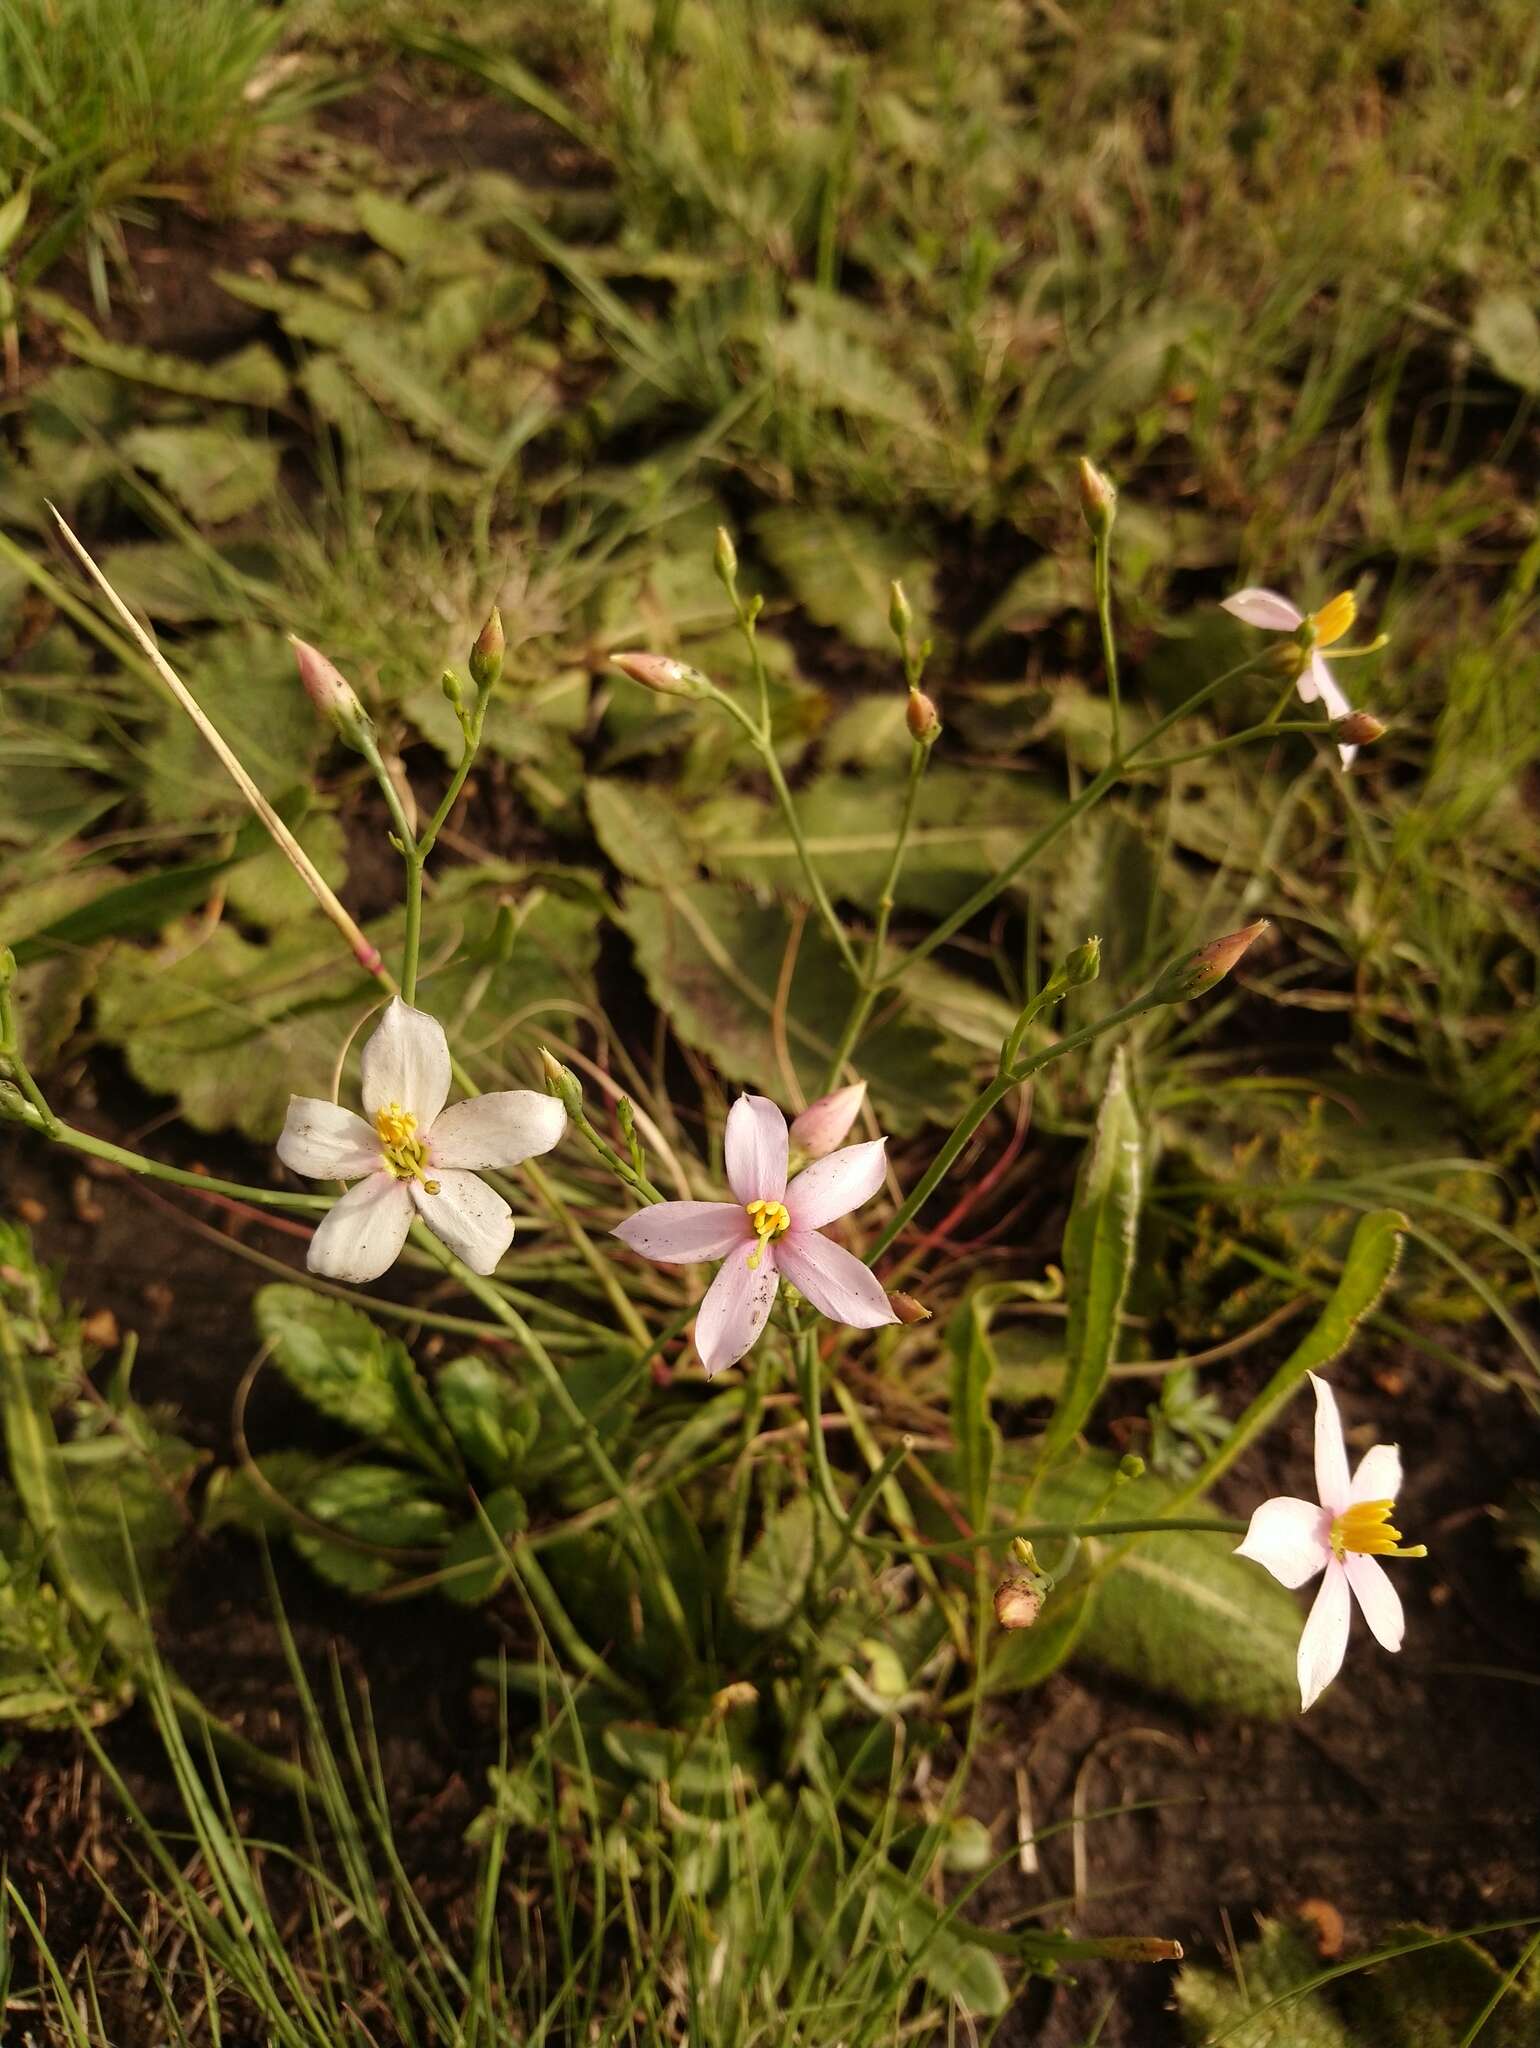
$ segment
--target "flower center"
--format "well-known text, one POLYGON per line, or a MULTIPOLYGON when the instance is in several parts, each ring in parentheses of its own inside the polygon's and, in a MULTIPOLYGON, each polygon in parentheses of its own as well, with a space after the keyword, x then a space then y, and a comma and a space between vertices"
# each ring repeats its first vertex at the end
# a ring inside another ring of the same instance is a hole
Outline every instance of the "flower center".
POLYGON ((1352 593, 1346 591, 1336 595, 1308 618, 1307 623, 1313 630, 1313 645, 1324 647, 1332 645, 1350 630, 1356 620, 1356 602, 1352 593))
POLYGON ((1426 1546, 1399 1547, 1401 1532, 1389 1523, 1395 1505, 1392 1499, 1355 1503, 1332 1521, 1329 1541, 1339 1563, 1348 1552, 1379 1556, 1426 1557, 1426 1546))
POLYGON ((427 1151, 423 1141, 417 1137, 418 1119, 398 1103, 392 1102, 377 1111, 374 1121, 386 1169, 400 1180, 421 1180, 427 1193, 434 1194, 440 1192, 439 1183, 426 1178, 427 1151))
POLYGON ((766 1244, 785 1233, 790 1228, 791 1218, 783 1202, 757 1199, 746 1205, 746 1213, 754 1230, 757 1242, 748 1262, 751 1269, 761 1265, 766 1244))

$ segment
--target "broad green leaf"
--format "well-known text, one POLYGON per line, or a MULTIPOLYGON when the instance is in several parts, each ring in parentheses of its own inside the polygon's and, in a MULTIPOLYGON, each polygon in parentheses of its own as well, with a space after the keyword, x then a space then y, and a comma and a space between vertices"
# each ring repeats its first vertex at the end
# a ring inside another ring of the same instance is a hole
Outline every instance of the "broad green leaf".
POLYGON ((499 1484, 518 1472, 539 1428, 539 1406, 508 1374, 477 1354, 471 1354, 452 1361, 438 1372, 433 1387, 435 1401, 462 1455, 475 1469, 499 1484))
POLYGON ((128 460, 152 473, 198 522, 217 526, 270 501, 278 479, 279 451, 277 443, 253 439, 234 430, 213 426, 143 426, 132 429, 119 444, 128 460))
POLYGON ((894 645, 888 618, 892 581, 901 580, 921 621, 931 611, 933 574, 927 562, 890 530, 857 516, 803 507, 778 507, 760 514, 753 525, 758 542, 814 622, 836 629, 857 645, 890 651, 894 645))
POLYGON ((944 1999, 955 2000, 972 2016, 986 2018, 1004 2014, 1011 1999, 998 1958, 970 1936, 968 1922, 960 1916, 945 1917, 914 1881, 885 1866, 877 1875, 875 1898, 878 1920, 898 1942, 910 1969, 944 1999))
POLYGON ((764 338, 766 357, 776 375, 798 390, 813 406, 879 422, 926 441, 936 438, 938 430, 920 394, 867 342, 843 330, 821 310, 803 313, 768 330, 764 338))
POLYGON ((401 1450, 438 1477, 453 1477, 453 1447, 402 1342, 387 1335, 359 1309, 296 1285, 274 1284, 259 1290, 253 1306, 258 1329, 273 1348, 273 1359, 292 1386, 321 1412, 371 1438, 401 1450))
POLYGON ((365 1545, 387 1550, 441 1550, 451 1533, 451 1518, 443 1503, 423 1495, 421 1478, 391 1466, 359 1462, 324 1475, 309 1488, 301 1505, 308 1516, 356 1540, 351 1544, 331 1543, 303 1528, 293 1531, 294 1547, 326 1578, 348 1591, 377 1592, 394 1581, 407 1566, 403 1560, 377 1554, 365 1545))
POLYGON ((456 459, 480 470, 496 458, 497 436, 489 420, 473 417, 465 407, 463 389, 428 362, 415 360, 399 336, 360 319, 348 329, 340 344, 342 356, 362 387, 379 406, 456 459))
POLYGON ((773 1633, 786 1627, 801 1605, 813 1561, 815 1504, 811 1493, 801 1493, 774 1513, 748 1554, 743 1558, 729 1596, 733 1612, 746 1626, 763 1633, 773 1633))
POLYGON ((1471 337, 1478 349, 1486 356, 1500 377, 1527 392, 1540 393, 1540 321, 1529 298, 1514 292, 1491 292, 1479 299, 1471 322, 1471 337))
POLYGON ((443 1592, 461 1604, 478 1604, 489 1597, 503 1584, 510 1570, 506 1546, 528 1526, 528 1511, 522 1495, 512 1486, 504 1486, 483 1498, 479 1511, 462 1524, 446 1545, 441 1563, 444 1571, 443 1592))
POLYGON ((1058 1403, 1046 1431, 1040 1453, 1043 1469, 1049 1467, 1085 1425, 1099 1396, 1116 1349, 1121 1311, 1133 1270, 1142 1186, 1142 1136, 1130 1088, 1125 1054, 1120 1048, 1110 1071, 1092 1140, 1083 1157, 1063 1241, 1063 1265, 1067 1301, 1066 1374, 1058 1403))
POLYGON ((251 1535, 288 1536, 304 1496, 326 1468, 328 1460, 308 1450, 290 1449, 259 1454, 252 1461, 253 1470, 245 1466, 219 1467, 210 1476, 203 1495, 201 1525, 206 1533, 230 1526, 251 1535))
POLYGON ((585 780, 585 797, 594 831, 606 855, 630 878, 662 888, 678 886, 690 879, 696 861, 681 830, 678 813, 663 793, 649 784, 595 776, 585 780))
MULTIPOLYGON (((1486 1950, 1467 1938, 1452 1937, 1353 1974, 1337 1988, 1337 1997, 1350 2016, 1357 2041, 1385 2048, 1532 2048, 1540 2038, 1540 1966, 1534 1959, 1505 1992, 1473 2040, 1470 2029, 1500 1991, 1508 1974, 1486 1950)), ((1375 1948, 1428 1939, 1432 1930, 1416 1925, 1389 1929, 1375 1948)))
POLYGON ((288 374, 270 348, 256 342, 214 363, 202 364, 188 358, 115 342, 82 327, 61 336, 64 346, 79 359, 127 381, 210 402, 270 407, 281 405, 288 388, 288 374))

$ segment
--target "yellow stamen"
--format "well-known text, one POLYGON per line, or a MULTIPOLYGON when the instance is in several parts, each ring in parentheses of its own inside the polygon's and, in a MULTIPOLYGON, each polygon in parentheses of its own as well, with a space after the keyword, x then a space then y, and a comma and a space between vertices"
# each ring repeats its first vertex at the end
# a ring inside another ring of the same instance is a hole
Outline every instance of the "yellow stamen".
POLYGON ((1330 1532, 1331 1547, 1339 1562, 1348 1552, 1378 1556, 1426 1557, 1426 1546, 1400 1547, 1401 1532, 1391 1525, 1389 1518, 1394 1511, 1394 1502, 1388 1499, 1355 1503, 1334 1519, 1330 1532))
POLYGON ((1323 647, 1330 646, 1350 630, 1356 620, 1356 602, 1352 592, 1345 591, 1335 596, 1325 605, 1311 615, 1309 623, 1313 626, 1315 646, 1323 647))
POLYGON ((756 1234, 757 1244, 748 1261, 750 1269, 757 1269, 762 1262, 766 1244, 789 1230, 791 1219, 788 1211, 782 1202, 757 1199, 746 1205, 746 1213, 756 1234))
MULTIPOLYGON (((396 1178, 404 1180, 423 1179, 427 1156, 425 1144, 416 1136, 418 1119, 398 1103, 393 1102, 379 1109, 374 1118, 375 1130, 381 1142, 384 1164, 396 1178)), ((437 1184, 424 1182, 428 1192, 438 1193, 437 1184)))
POLYGON ((375 1117, 375 1128, 383 1144, 390 1148, 403 1146, 414 1137, 417 1127, 417 1119, 399 1104, 392 1102, 379 1110, 375 1117))

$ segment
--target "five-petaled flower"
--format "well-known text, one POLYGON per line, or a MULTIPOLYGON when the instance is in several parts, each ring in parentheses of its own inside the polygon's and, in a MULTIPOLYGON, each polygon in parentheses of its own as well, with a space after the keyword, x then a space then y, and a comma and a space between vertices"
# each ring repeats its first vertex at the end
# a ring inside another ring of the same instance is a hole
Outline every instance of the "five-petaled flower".
POLYGON ((1400 1599, 1378 1559, 1383 1556, 1424 1557, 1425 1546, 1400 1547, 1400 1532, 1390 1524, 1401 1479, 1401 1459, 1396 1446, 1374 1445, 1350 1477, 1341 1422, 1330 1386, 1311 1373, 1316 1398, 1315 1463, 1319 1504, 1289 1497, 1268 1499, 1256 1509, 1238 1554, 1261 1564, 1291 1590, 1324 1571, 1325 1575, 1301 1636, 1297 1666, 1303 1709, 1307 1711, 1341 1668, 1348 1642, 1352 1599, 1356 1599, 1372 1632, 1386 1650, 1400 1650, 1405 1624, 1400 1599))
MULTIPOLYGON (((1302 702, 1310 704, 1319 700, 1328 717, 1335 721, 1351 714, 1353 708, 1320 650, 1338 642, 1354 625, 1357 604, 1351 592, 1341 592, 1313 614, 1303 614, 1291 601, 1273 590, 1250 586, 1222 601, 1222 608, 1256 628, 1293 634, 1297 641, 1296 689, 1302 702)), ((1338 742, 1342 766, 1347 769, 1357 754, 1357 745, 1338 742)))
POLYGON ((355 1284, 377 1279, 396 1260, 417 1215, 476 1273, 491 1274, 513 1239, 513 1218, 507 1203, 477 1175, 477 1169, 507 1168, 551 1149, 562 1136, 566 1112, 552 1097, 529 1089, 489 1093, 444 1107, 452 1079, 447 1037, 437 1020, 395 997, 362 1053, 362 1099, 368 1120, 330 1101, 292 1096, 277 1151, 285 1165, 308 1178, 358 1181, 324 1218, 312 1237, 306 1263, 312 1271, 355 1284))
POLYGON ((781 1110, 764 1097, 741 1096, 725 1122, 725 1171, 735 1199, 731 1202, 677 1201, 650 1206, 625 1220, 614 1233, 633 1250, 660 1264, 723 1261, 702 1302, 695 1324, 695 1344, 709 1378, 742 1358, 762 1333, 783 1275, 821 1315, 852 1327, 872 1328, 898 1320, 880 1283, 862 1261, 821 1233, 825 1227, 873 1197, 885 1176, 885 1139, 845 1147, 813 1162, 788 1183, 788 1128, 781 1110))

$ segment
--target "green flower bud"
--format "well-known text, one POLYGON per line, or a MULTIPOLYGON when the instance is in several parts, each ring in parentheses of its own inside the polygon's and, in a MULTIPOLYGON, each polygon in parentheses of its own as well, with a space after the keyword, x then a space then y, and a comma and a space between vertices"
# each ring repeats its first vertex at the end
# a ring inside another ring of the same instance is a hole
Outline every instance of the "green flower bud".
POLYGON ((714 553, 714 567, 719 580, 730 593, 735 589, 738 569, 738 561, 734 544, 730 535, 725 527, 718 527, 716 531, 714 553))
POLYGON ((1116 515, 1117 493, 1110 481, 1087 458, 1081 457, 1078 466, 1078 479, 1082 510, 1087 527, 1096 539, 1103 540, 1110 532, 1116 515))
POLYGON ((1101 942, 1099 935, 1093 935, 1079 947, 1073 950, 1064 962, 1062 972, 1065 988, 1078 988, 1094 981, 1099 977, 1101 942))
POLYGON ((890 586, 889 624, 894 635, 901 645, 906 645, 913 627, 913 616, 911 607, 902 583, 895 579, 890 586))
POLYGON ((499 680, 503 671, 506 642, 499 610, 494 606, 471 651, 468 664, 472 679, 481 691, 489 691, 499 680))
POLYGON ((541 1047, 539 1055, 544 1073, 547 1092, 560 1100, 568 1115, 575 1120, 583 1116, 583 1098, 581 1085, 575 1073, 556 1059, 547 1048, 541 1047))

